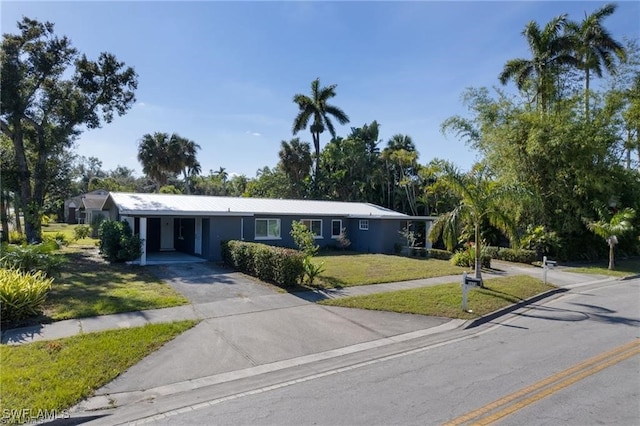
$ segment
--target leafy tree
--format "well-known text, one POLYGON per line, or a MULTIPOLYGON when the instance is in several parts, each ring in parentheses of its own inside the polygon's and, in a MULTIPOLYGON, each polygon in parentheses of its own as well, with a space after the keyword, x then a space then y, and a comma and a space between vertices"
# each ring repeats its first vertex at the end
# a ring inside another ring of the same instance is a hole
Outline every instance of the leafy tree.
POLYGON ((266 198, 280 198, 287 193, 289 182, 287 177, 283 170, 279 167, 270 168, 266 166, 256 172, 256 177, 248 182, 243 196, 249 197, 266 198))
POLYGON ((603 66, 609 73, 615 73, 616 69, 614 57, 616 56, 622 61, 625 56, 625 50, 622 44, 614 39, 607 29, 603 26, 602 21, 614 13, 617 8, 617 4, 609 3, 584 18, 580 23, 572 22, 567 23, 569 34, 573 42, 572 50, 577 61, 576 67, 584 71, 585 86, 584 99, 585 117, 589 120, 589 98, 591 71, 597 76, 602 77, 603 66))
POLYGON ((187 194, 191 194, 192 177, 201 174, 201 166, 196 157, 197 151, 201 148, 198 144, 188 139, 180 137, 174 134, 172 140, 174 145, 173 148, 177 153, 177 159, 180 163, 183 174, 185 190, 187 194))
POLYGON ((514 81, 518 89, 522 91, 531 92, 533 96, 532 100, 540 110, 546 111, 551 101, 555 99, 557 92, 557 76, 563 66, 568 65, 573 66, 577 65, 577 60, 570 53, 573 39, 563 32, 567 23, 566 14, 555 17, 541 29, 538 23, 534 21, 529 22, 525 27, 522 34, 527 40, 532 56, 530 60, 521 58, 508 60, 498 78, 504 86, 510 80, 514 81))
POLYGON ((41 217, 47 189, 48 169, 51 158, 70 148, 74 137, 84 128, 92 129, 112 121, 115 114, 122 115, 129 109, 135 100, 134 91, 137 87, 137 76, 133 69, 120 62, 111 53, 101 53, 96 61, 90 60, 71 46, 71 41, 66 37, 59 37, 54 34, 54 23, 42 22, 24 17, 18 24, 19 34, 7 34, 3 36, 0 58, 1 65, 0 128, 13 141, 20 184, 20 197, 25 217, 25 230, 29 241, 40 240, 41 217))
POLYGON ((608 219, 602 209, 598 210, 599 221, 586 221, 587 228, 596 235, 604 239, 607 243, 609 247, 609 262, 608 269, 613 271, 615 264, 615 260, 614 251, 615 247, 618 243, 618 237, 625 233, 633 230, 632 220, 635 218, 635 209, 627 208, 619 211, 608 219))
POLYGON ((430 232, 430 238, 433 243, 441 236, 448 250, 452 251, 458 245, 461 232, 464 225, 470 225, 474 231, 475 255, 475 277, 481 279, 481 259, 482 245, 480 234, 482 223, 486 221, 506 233, 514 244, 518 244, 516 236, 516 227, 510 213, 505 207, 505 203, 516 197, 523 192, 511 187, 503 186, 492 180, 487 175, 487 169, 477 165, 469 174, 462 174, 457 169, 449 167, 444 168, 446 173, 442 176, 442 182, 461 198, 461 204, 453 210, 440 216, 434 223, 430 232))
MULTIPOLYGON (((419 178, 417 173, 419 166, 417 162, 418 158, 418 152, 410 136, 400 134, 396 134, 388 141, 387 146, 382 152, 381 157, 387 166, 390 175, 387 186, 388 190, 392 188, 399 190, 401 194, 394 194, 394 201, 397 195, 402 205, 401 211, 408 211, 413 215, 417 215, 417 188, 419 178)), ((390 208, 397 208, 397 204, 393 201, 390 208)))
POLYGON ((320 134, 327 130, 335 139, 336 135, 335 128, 331 120, 331 116, 341 124, 345 124, 349 122, 349 118, 343 110, 336 106, 329 104, 328 100, 334 97, 336 94, 335 90, 337 86, 335 84, 324 87, 320 87, 320 80, 317 78, 311 82, 311 96, 300 94, 295 94, 292 101, 297 104, 299 108, 298 115, 295 117, 292 129, 293 135, 309 127, 312 136, 315 152, 315 170, 314 177, 317 183, 319 176, 320 142, 320 134))

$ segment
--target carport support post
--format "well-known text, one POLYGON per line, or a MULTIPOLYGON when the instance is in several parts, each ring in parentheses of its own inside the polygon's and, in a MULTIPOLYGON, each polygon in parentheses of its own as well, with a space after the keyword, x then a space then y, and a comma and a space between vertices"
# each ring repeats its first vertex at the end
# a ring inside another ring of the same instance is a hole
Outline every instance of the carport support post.
POLYGON ((147 228, 147 217, 140 217, 139 228, 140 226, 139 233, 140 239, 142 240, 141 249, 140 265, 142 266, 146 265, 147 256, 146 255, 146 250, 147 228))

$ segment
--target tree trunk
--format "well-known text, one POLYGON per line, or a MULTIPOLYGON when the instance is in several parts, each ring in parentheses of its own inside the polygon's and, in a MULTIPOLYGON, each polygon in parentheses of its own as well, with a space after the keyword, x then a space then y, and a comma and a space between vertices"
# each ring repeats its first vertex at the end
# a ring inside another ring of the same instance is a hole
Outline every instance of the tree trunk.
POLYGON ((39 227, 34 227, 32 211, 37 210, 32 196, 31 177, 25 153, 21 122, 21 118, 13 118, 13 132, 12 139, 14 147, 18 169, 18 173, 20 192, 20 199, 22 211, 24 213, 26 238, 29 243, 40 241, 39 227))
POLYGON ((1 242, 9 242, 9 231, 8 214, 9 210, 8 201, 8 194, 4 191, 0 191, 0 219, 2 232, 1 237, 1 242))
POLYGON ((590 78, 590 74, 588 66, 587 66, 585 74, 585 118, 588 123, 589 121, 589 100, 590 78))
POLYGON ((319 181, 319 171, 320 149, 320 145, 319 138, 320 134, 316 132, 312 132, 313 144, 314 142, 315 158, 314 171, 313 188, 314 196, 318 197, 319 181))
POLYGON ((614 249, 615 245, 613 243, 609 243, 610 248, 609 253, 609 262, 608 269, 610 270, 614 270, 614 262, 615 264, 614 255, 614 249))
MULTIPOLYGON (((476 223, 475 228, 475 278, 482 280, 481 273, 481 257, 480 252, 481 246, 479 241, 480 237, 480 227, 479 223, 476 223)), ((482 287, 482 281, 481 282, 482 287)))
POLYGON ((188 177, 188 175, 186 169, 183 169, 183 173, 185 184, 186 193, 187 195, 191 195, 190 184, 190 180, 188 177))
POLYGON ((23 233, 20 216, 20 201, 19 197, 17 193, 14 193, 13 200, 14 213, 15 221, 15 227, 16 231, 20 234, 24 234, 23 233))

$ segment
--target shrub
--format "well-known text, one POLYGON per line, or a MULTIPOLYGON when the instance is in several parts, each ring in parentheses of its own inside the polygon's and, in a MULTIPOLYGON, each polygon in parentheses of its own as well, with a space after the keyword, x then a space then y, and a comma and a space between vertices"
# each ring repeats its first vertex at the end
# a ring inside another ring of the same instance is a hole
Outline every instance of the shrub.
POLYGON ((120 222, 116 221, 106 220, 101 223, 99 232, 100 240, 99 248, 102 256, 110 262, 123 262, 137 259, 141 256, 142 250, 142 242, 138 235, 133 235, 129 223, 125 221, 120 222))
POLYGON ((34 272, 27 272, 14 269, 0 269, 0 317, 3 323, 14 323, 29 317, 39 315, 47 294, 51 288, 53 279, 47 277, 42 271, 34 272))
POLYGON ((537 255, 536 251, 530 250, 522 249, 500 248, 498 255, 498 259, 510 262, 525 263, 529 264, 535 262, 537 259, 537 255))
POLYGON ((62 257, 52 253, 57 247, 55 242, 50 241, 39 244, 18 246, 9 244, 3 244, 2 249, 2 255, 0 258, 0 266, 4 268, 19 270, 23 272, 41 272, 48 276, 52 276, 58 273, 63 261, 62 257))
POLYGON ((339 235, 336 240, 337 242, 337 247, 341 249, 342 250, 344 250, 351 245, 351 241, 348 239, 347 234, 346 228, 342 228, 339 235))
POLYGON ((437 249, 431 248, 432 249, 428 249, 428 255, 430 258, 444 260, 450 260, 452 257, 453 255, 454 254, 446 250, 437 249))
POLYGON ((87 238, 92 235, 92 227, 91 227, 87 225, 78 225, 74 230, 74 236, 76 240, 87 238))
POLYGON ((261 244, 231 240, 222 242, 222 256, 226 264, 240 271, 256 277, 262 280, 272 282, 282 287, 289 287, 297 285, 304 273, 304 256, 300 251, 261 244))
POLYGON ((22 233, 20 233, 15 230, 13 230, 9 232, 9 243, 18 245, 25 244, 27 243, 26 234, 22 233))
POLYGON ((319 246, 315 244, 315 239, 316 235, 305 225, 299 221, 292 221, 292 228, 289 234, 292 236, 295 243, 303 253, 308 256, 312 256, 316 255, 319 249, 319 246))
MULTIPOLYGON (((313 285, 315 278, 319 276, 325 270, 324 265, 324 261, 317 265, 312 262, 312 256, 306 256, 303 261, 304 272, 306 279, 307 285, 313 285)), ((303 279, 304 282, 304 276, 303 279)))
POLYGON ((492 258, 494 259, 498 259, 498 258, 500 247, 492 246, 487 246, 484 248, 484 252, 492 258))
POLYGON ((61 248, 61 247, 69 245, 70 241, 67 238, 63 233, 59 232, 52 236, 48 235, 44 237, 43 238, 43 243, 47 243, 50 244, 57 249, 61 248))
POLYGON ((96 215, 98 216, 93 217, 91 224, 91 236, 92 238, 96 238, 99 236, 99 232, 101 224, 106 220, 107 220, 105 217, 101 215, 96 215))
MULTIPOLYGON (((462 251, 456 252, 451 259, 451 262, 453 265, 465 267, 475 268, 475 249, 473 246, 469 246, 468 248, 462 251)), ((491 257, 485 253, 481 253, 481 268, 491 268, 491 257)))
POLYGON ((556 254, 559 250, 561 246, 561 240, 555 231, 547 231, 544 226, 539 226, 535 227, 530 225, 526 228, 526 233, 522 241, 523 246, 530 250, 536 251, 541 258, 544 255, 548 255, 552 253, 556 254))

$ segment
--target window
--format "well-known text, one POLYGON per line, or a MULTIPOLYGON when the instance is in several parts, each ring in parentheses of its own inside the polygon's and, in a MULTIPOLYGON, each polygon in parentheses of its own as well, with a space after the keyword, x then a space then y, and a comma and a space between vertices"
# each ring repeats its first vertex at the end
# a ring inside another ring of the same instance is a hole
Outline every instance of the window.
POLYGON ((342 229, 342 220, 332 220, 332 230, 331 237, 333 238, 337 238, 340 236, 342 229))
POLYGON ((301 219, 300 222, 304 225, 316 235, 316 238, 322 238, 322 220, 318 219, 301 219))
POLYGON ((359 220, 359 229, 362 230, 369 230, 369 221, 367 220, 359 220))
POLYGON ((255 239, 280 239, 280 219, 255 219, 255 239))

